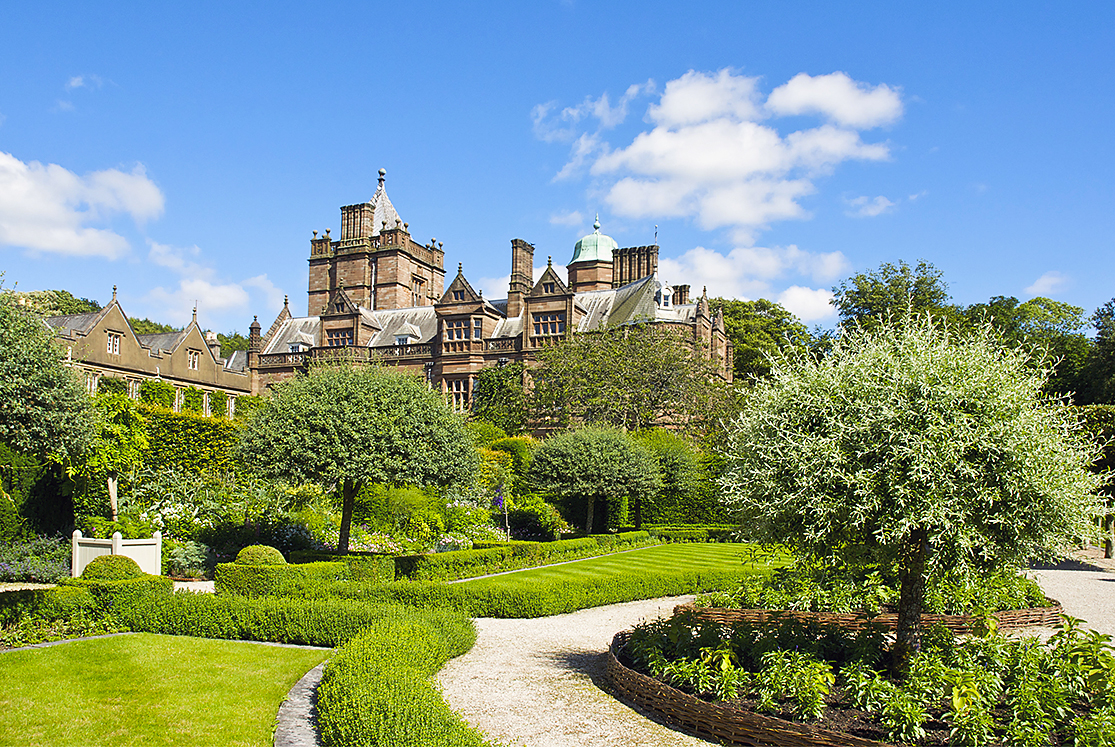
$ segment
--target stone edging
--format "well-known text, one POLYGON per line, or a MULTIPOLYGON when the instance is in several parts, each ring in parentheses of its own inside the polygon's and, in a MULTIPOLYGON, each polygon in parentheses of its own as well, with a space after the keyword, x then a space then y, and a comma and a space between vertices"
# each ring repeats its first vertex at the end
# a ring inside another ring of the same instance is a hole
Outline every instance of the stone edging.
POLYGON ((274 747, 321 747, 322 743, 317 721, 317 688, 323 673, 325 661, 312 669, 293 686, 278 711, 274 736, 274 747))

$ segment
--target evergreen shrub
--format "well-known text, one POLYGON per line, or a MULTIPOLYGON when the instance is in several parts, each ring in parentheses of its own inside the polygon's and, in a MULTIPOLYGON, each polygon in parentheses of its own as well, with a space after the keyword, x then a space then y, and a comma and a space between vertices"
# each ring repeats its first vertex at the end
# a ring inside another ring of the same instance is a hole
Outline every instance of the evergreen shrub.
POLYGON ((154 407, 160 407, 171 411, 174 407, 176 391, 174 386, 168 382, 160 380, 145 380, 140 383, 139 394, 139 399, 142 404, 154 407))
POLYGON ((144 468, 153 471, 172 469, 189 474, 233 472, 238 471, 239 465, 233 453, 243 426, 236 422, 187 412, 176 413, 166 409, 146 408, 143 412, 146 425, 149 446, 144 455, 144 468))
POLYGON ((107 376, 101 376, 97 382, 97 394, 120 394, 127 395, 128 389, 126 380, 119 377, 107 376))
POLYGON ((319 597, 323 595, 322 588, 332 582, 346 579, 347 565, 342 562, 315 562, 289 565, 285 563, 281 565, 271 564, 248 565, 237 563, 216 565, 214 575, 215 589, 218 594, 229 594, 249 597, 278 596, 319 597))
POLYGON ((204 414, 204 393, 201 389, 192 386, 184 389, 183 393, 181 411, 198 414, 204 414))
POLYGON ((351 552, 344 554, 334 552, 305 550, 295 550, 290 553, 290 563, 295 564, 322 562, 343 562, 347 567, 346 578, 354 582, 387 583, 395 580, 395 557, 387 554, 364 552, 351 552))
POLYGON ((279 550, 273 547, 265 545, 251 545, 240 550, 235 559, 235 564, 249 566, 263 566, 286 565, 287 561, 279 550))
POLYGON ((141 577, 145 575, 136 562, 127 556, 119 555, 103 555, 95 558, 87 564, 80 577, 87 581, 116 581, 141 577))

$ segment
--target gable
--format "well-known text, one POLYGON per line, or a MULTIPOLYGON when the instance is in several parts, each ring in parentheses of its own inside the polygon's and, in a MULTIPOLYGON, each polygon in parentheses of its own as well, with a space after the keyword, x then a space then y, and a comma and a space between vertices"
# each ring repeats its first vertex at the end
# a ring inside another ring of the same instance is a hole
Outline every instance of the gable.
POLYGON ((462 267, 460 264, 457 275, 446 290, 439 302, 439 305, 465 303, 475 303, 480 300, 480 296, 471 286, 463 275, 462 267))
POLYGON ((547 268, 531 290, 530 297, 534 297, 554 295, 565 295, 569 293, 567 285, 561 279, 553 269, 552 264, 548 264, 547 268))

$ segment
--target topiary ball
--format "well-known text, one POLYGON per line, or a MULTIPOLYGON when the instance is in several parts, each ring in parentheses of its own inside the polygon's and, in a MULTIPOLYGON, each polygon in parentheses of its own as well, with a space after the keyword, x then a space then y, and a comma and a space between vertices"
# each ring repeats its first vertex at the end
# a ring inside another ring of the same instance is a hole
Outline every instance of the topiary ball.
POLYGON ((279 550, 273 547, 264 545, 253 545, 244 548, 239 552, 234 562, 240 565, 285 565, 287 561, 279 550))
POLYGON ((145 575, 136 562, 131 558, 121 555, 103 555, 95 558, 87 564, 80 577, 87 580, 106 581, 122 580, 141 577, 145 575))

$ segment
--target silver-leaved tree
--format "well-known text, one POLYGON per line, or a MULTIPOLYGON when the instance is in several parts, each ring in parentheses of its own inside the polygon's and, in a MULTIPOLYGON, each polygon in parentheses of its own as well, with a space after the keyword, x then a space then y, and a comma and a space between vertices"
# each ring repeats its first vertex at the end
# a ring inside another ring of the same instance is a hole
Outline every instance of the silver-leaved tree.
POLYGON ((900 588, 896 655, 900 665, 920 646, 920 620, 927 576, 946 570, 1015 567, 1089 531, 1096 506, 1097 477, 1087 469, 1099 452, 1083 433, 1069 407, 1042 396, 1043 366, 1027 365, 1025 352, 1001 348, 987 330, 959 339, 942 324, 924 316, 916 322, 847 332, 823 361, 803 357, 775 359, 770 379, 757 382, 746 394, 744 410, 733 423, 723 485, 727 502, 767 539, 787 543, 806 556, 831 559, 868 558, 897 572, 900 588))
POLYGON ((314 483, 337 491, 341 498, 342 516, 338 550, 347 551, 355 496, 367 484, 438 486, 465 483, 472 479, 477 459, 472 439, 465 431, 463 418, 450 409, 443 398, 414 376, 373 365, 343 363, 312 368, 308 374, 278 385, 262 407, 251 416, 242 436, 238 452, 247 466, 262 476, 299 483, 314 483))

